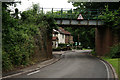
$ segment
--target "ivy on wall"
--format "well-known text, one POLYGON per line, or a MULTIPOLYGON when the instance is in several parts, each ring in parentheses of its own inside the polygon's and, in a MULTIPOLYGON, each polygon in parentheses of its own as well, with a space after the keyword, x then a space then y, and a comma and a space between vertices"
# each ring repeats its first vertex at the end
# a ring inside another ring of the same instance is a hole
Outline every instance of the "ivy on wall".
MULTIPOLYGON (((25 66, 30 65, 33 60, 31 59, 35 59, 34 56, 37 55, 44 56, 42 55, 40 55, 43 51, 40 51, 42 46, 43 46, 45 50, 47 46, 46 42, 47 38, 47 37, 52 35, 52 29, 56 27, 53 17, 48 14, 43 14, 39 12, 38 14, 38 5, 34 4, 32 9, 25 11, 21 13, 21 17, 19 20, 18 15, 16 19, 16 17, 12 17, 8 9, 7 11, 7 7, 5 2, 2 8, 2 14, 3 12, 2 18, 3 16, 2 21, 3 25, 2 26, 2 43, 2 59, 3 66, 2 64, 3 70, 4 71, 12 70, 15 67, 21 66, 25 66), (35 53, 36 45, 37 46, 39 47, 38 51, 40 52, 36 54, 35 53), (38 45, 34 44, 36 43, 35 39, 38 39, 39 41, 38 45), (36 36, 39 36, 39 38, 34 37, 36 36), (44 40, 41 42, 40 42, 43 38, 44 40), (40 30, 41 29, 43 30, 40 30), (41 37, 42 36, 44 37, 41 37)), ((44 51, 44 53, 44 54, 48 54, 48 53, 44 51)), ((46 57, 45 55, 44 57, 46 57)), ((51 38, 52 40, 52 37, 51 38)))

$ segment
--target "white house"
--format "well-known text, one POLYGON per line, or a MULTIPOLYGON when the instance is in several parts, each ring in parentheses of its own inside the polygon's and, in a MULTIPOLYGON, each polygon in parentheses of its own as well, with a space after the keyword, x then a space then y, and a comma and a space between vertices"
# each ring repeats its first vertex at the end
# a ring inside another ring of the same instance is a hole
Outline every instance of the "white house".
POLYGON ((66 31, 61 27, 59 27, 58 30, 53 29, 53 47, 56 48, 57 48, 59 43, 68 44, 72 44, 73 42, 73 36, 71 36, 71 33, 67 31, 66 31))

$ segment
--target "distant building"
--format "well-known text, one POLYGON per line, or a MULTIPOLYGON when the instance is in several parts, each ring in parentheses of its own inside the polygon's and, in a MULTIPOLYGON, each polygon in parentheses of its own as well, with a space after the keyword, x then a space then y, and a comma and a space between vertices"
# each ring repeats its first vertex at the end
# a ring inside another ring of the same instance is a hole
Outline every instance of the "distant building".
POLYGON ((53 48, 57 48, 58 46, 59 39, 58 38, 58 34, 59 32, 57 30, 53 29, 53 33, 51 34, 53 34, 52 41, 52 46, 53 48))
POLYGON ((59 27, 58 30, 53 29, 53 48, 57 48, 59 43, 68 44, 73 44, 74 43, 73 40, 73 36, 71 36, 71 33, 67 31, 66 31, 61 27, 59 27))
POLYGON ((52 37, 52 46, 53 48, 57 48, 58 46, 58 37, 52 37))

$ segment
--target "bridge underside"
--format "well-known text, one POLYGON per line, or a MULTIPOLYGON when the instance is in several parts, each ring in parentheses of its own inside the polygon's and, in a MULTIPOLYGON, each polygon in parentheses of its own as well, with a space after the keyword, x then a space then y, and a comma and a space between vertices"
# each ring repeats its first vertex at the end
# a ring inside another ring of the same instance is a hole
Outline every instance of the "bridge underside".
POLYGON ((56 21, 58 26, 64 27, 68 27, 72 26, 77 27, 97 27, 105 25, 103 24, 105 23, 101 20, 96 20, 94 19, 90 20, 84 19, 80 20, 74 19, 65 19, 61 18, 63 19, 59 18, 55 18, 56 21))

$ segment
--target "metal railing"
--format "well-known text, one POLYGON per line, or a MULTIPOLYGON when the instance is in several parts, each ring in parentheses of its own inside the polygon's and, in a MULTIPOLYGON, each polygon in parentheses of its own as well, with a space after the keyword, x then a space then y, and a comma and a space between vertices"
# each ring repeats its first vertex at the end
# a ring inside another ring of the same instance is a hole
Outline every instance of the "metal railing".
POLYGON ((100 10, 96 9, 98 10, 93 9, 91 10, 87 9, 86 11, 86 9, 82 10, 78 9, 66 8, 40 8, 40 11, 43 13, 47 13, 51 15, 55 18, 66 18, 73 19, 77 19, 80 13, 82 15, 83 19, 98 19, 98 17, 102 12, 104 10, 100 10))

